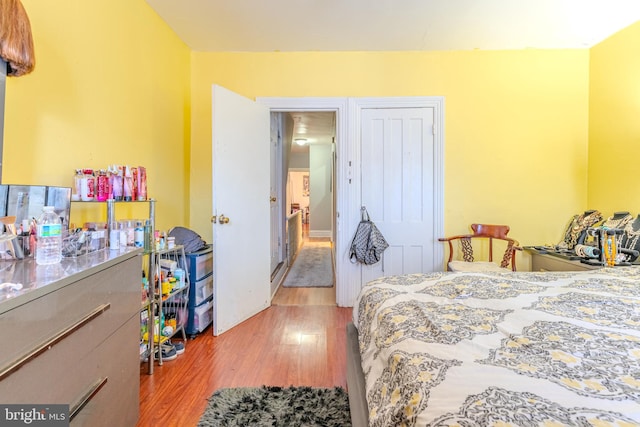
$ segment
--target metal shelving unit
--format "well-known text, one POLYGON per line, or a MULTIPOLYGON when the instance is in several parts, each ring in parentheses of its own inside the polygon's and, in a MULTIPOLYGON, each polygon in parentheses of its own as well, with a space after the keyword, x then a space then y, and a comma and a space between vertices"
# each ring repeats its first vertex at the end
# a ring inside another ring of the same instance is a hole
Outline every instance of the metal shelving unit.
MULTIPOLYGON (((145 238, 145 248, 143 253, 142 270, 146 272, 148 283, 147 299, 142 301, 140 310, 141 318, 146 317, 147 325, 147 348, 143 351, 141 346, 140 361, 148 363, 148 374, 153 374, 155 353, 158 352, 157 362, 162 365, 162 357, 161 344, 176 336, 180 333, 185 343, 187 339, 186 332, 186 325, 188 320, 189 280, 189 271, 183 246, 178 245, 160 250, 156 248, 153 234, 155 229, 155 199, 150 199, 143 201, 118 201, 110 199, 106 201, 72 201, 76 203, 106 203, 107 211, 107 241, 109 233, 117 224, 115 209, 115 204, 148 203, 150 232, 145 238), (160 278, 161 264, 166 262, 173 263, 184 271, 184 280, 181 286, 163 291, 160 278), (160 319, 169 317, 176 318, 176 326, 170 334, 164 335, 160 319), (156 330, 155 316, 159 318, 158 330, 156 330)), ((144 343, 142 335, 140 343, 144 343)))
MULTIPOLYGON (((161 344, 181 333, 183 341, 186 344, 187 337, 185 332, 188 316, 189 284, 189 276, 184 249, 183 245, 178 245, 170 249, 154 250, 150 255, 151 263, 150 263, 153 273, 153 282, 154 296, 151 309, 153 314, 165 319, 165 326, 168 318, 176 318, 175 326, 171 332, 167 334, 163 334, 163 328, 160 324, 157 343, 154 335, 153 347, 158 346, 158 364, 163 365, 162 357, 161 344), (169 289, 163 289, 163 283, 159 278, 163 268, 162 264, 168 265, 175 262, 175 267, 183 270, 184 278, 183 282, 176 281, 174 285, 169 289)), ((155 331, 155 317, 153 323, 155 331)), ((150 374, 153 371, 151 364, 150 374)))
MULTIPOLYGON (((148 236, 148 242, 144 242, 146 247, 143 253, 143 260, 142 265, 147 274, 148 286, 147 299, 142 303, 140 312, 142 317, 142 313, 146 312, 148 331, 147 347, 145 351, 141 352, 140 357, 141 362, 147 362, 147 373, 152 375, 154 364, 155 341, 154 330, 154 320, 155 292, 152 274, 154 270, 153 261, 153 245, 151 245, 153 236, 148 236)), ((82 203, 106 203, 107 209, 107 248, 110 232, 117 223, 115 215, 115 204, 148 203, 149 211, 148 218, 152 234, 155 229, 155 199, 149 199, 145 201, 118 201, 110 199, 105 202, 79 202, 82 203)))
MULTIPOLYGON (((155 260, 157 256, 153 242, 153 236, 152 234, 145 243, 145 249, 143 253, 142 270, 146 271, 148 283, 148 291, 146 300, 142 301, 140 310, 141 316, 141 322, 145 312, 148 327, 147 346, 146 350, 140 352, 140 361, 148 363, 147 370, 148 374, 152 374, 154 365, 155 341, 154 332, 154 314, 157 303, 155 295, 156 293, 155 284, 152 274, 155 270, 155 260)), ((147 203, 149 208, 149 215, 148 219, 150 224, 151 234, 155 229, 155 199, 150 199, 143 201, 118 201, 110 199, 106 201, 80 201, 72 200, 72 203, 93 204, 106 204, 107 229, 106 244, 106 250, 108 250, 108 240, 111 229, 117 225, 115 211, 115 204, 124 204, 147 203)), ((143 341, 142 335, 140 340, 143 341)))

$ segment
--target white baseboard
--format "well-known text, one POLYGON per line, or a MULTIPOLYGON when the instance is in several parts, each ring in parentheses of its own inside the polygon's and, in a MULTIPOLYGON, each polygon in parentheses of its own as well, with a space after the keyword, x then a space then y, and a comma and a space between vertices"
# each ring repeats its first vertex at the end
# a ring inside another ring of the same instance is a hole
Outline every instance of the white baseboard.
POLYGON ((309 237, 312 238, 331 238, 332 236, 331 230, 310 230, 309 233, 309 237))

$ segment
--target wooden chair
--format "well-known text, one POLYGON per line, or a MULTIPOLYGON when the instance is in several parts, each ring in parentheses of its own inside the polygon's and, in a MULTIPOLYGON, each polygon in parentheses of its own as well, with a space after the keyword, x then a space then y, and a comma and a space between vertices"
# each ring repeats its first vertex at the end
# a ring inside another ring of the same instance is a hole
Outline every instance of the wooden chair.
POLYGON ((493 271, 503 271, 507 270, 516 271, 516 258, 515 254, 516 250, 522 250, 517 240, 507 237, 510 227, 505 225, 472 224, 471 227, 473 234, 460 235, 438 239, 439 241, 448 243, 449 249, 449 258, 447 262, 447 269, 450 271, 472 271, 476 272, 493 271), (494 240, 503 241, 506 245, 506 249, 502 257, 500 264, 493 262, 493 258, 494 240), (484 244, 485 248, 488 241, 488 250, 481 252, 487 255, 488 261, 477 261, 474 257, 474 248, 484 244), (454 260, 454 241, 458 241, 462 254, 462 260, 454 260), (472 242, 476 242, 475 246, 472 242))

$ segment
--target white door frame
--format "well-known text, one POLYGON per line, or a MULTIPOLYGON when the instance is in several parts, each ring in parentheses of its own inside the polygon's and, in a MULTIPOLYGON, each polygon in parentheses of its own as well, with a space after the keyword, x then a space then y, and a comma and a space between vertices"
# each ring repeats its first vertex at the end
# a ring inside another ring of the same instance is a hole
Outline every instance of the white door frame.
MULTIPOLYGON (((336 115, 336 125, 337 173, 335 189, 338 199, 335 211, 336 219, 336 234, 339 238, 334 242, 336 254, 342 253, 350 242, 345 243, 342 237, 343 222, 342 218, 349 217, 343 208, 348 206, 349 189, 343 185, 345 178, 344 174, 347 169, 347 160, 350 156, 344 151, 348 147, 347 140, 347 133, 348 102, 347 98, 304 97, 306 98, 256 98, 257 102, 267 106, 274 112, 333 111, 336 115)), ((336 298, 338 306, 349 306, 349 302, 342 299, 340 293, 344 283, 348 283, 345 273, 344 264, 336 262, 336 298)))
MULTIPOLYGON (((335 244, 336 290, 336 299, 338 306, 349 307, 353 305, 362 285, 361 266, 352 264, 349 260, 349 248, 353 233, 360 219, 360 154, 359 150, 361 114, 363 108, 434 108, 434 236, 444 236, 444 97, 387 97, 357 98, 335 97, 302 97, 298 98, 262 97, 255 100, 260 103, 269 107, 272 112, 311 111, 334 111, 336 115, 336 148, 337 164, 335 188, 336 194, 336 240, 335 244)), ((433 249, 434 265, 443 265, 443 245, 434 238, 433 249)))

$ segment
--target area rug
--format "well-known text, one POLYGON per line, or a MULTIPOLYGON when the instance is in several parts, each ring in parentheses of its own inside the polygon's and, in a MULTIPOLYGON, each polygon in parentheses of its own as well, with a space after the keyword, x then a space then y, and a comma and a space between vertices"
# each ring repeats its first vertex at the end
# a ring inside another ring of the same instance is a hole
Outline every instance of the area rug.
POLYGON ((286 276, 282 286, 285 287, 332 287, 334 282, 334 275, 331 257, 331 242, 305 242, 286 276))
POLYGON ((208 405, 198 424, 199 427, 245 426, 304 427, 318 426, 329 427, 351 427, 351 422, 347 392, 342 387, 328 388, 296 387, 275 387, 263 386, 252 388, 224 388, 217 391, 210 397, 208 405))

